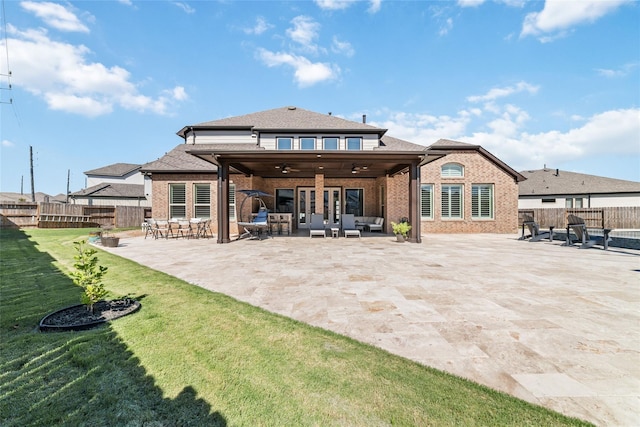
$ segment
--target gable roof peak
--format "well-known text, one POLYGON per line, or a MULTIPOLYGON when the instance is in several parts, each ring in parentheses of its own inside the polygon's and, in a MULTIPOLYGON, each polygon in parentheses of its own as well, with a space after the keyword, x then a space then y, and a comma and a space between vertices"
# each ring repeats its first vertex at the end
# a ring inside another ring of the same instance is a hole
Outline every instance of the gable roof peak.
POLYGON ((192 130, 223 129, 248 129, 260 131, 289 131, 306 132, 313 131, 336 132, 352 132, 375 133, 381 136, 388 130, 364 123, 349 120, 336 116, 331 113, 325 114, 315 112, 292 105, 238 116, 234 116, 187 126, 181 129, 177 134, 182 137, 192 130))

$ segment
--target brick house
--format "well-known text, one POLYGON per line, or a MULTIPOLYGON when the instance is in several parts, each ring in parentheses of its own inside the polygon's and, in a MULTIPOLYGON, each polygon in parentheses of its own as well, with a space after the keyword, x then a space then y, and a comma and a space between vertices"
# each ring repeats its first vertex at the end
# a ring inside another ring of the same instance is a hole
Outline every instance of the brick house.
POLYGON ((211 217, 219 243, 227 243, 238 220, 248 220, 256 206, 243 202, 245 197, 239 190, 256 189, 273 195, 263 199, 270 211, 293 214, 293 229, 309 228, 310 213, 322 213, 328 225, 338 226, 341 213, 385 218, 385 231, 391 232, 390 222, 407 218, 412 225, 410 241, 421 242, 421 232, 440 233, 509 233, 518 231, 518 184, 524 177, 481 147, 442 139, 428 148, 386 135, 387 130, 366 124, 366 116, 361 123, 293 107, 284 107, 185 127, 177 133, 185 141, 159 159, 142 166, 141 172, 151 177, 153 216, 157 218, 184 217, 211 217))

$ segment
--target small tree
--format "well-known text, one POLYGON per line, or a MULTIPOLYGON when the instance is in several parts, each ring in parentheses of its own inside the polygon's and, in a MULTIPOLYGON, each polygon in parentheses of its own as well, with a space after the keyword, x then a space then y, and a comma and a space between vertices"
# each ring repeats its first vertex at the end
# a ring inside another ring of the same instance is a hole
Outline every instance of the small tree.
POLYGON ((86 240, 73 242, 77 253, 74 257, 75 262, 74 265, 75 271, 71 272, 71 276, 75 284, 83 288, 83 293, 81 297, 82 304, 87 305, 87 309, 93 313, 94 309, 94 304, 106 296, 107 292, 102 283, 102 278, 107 271, 107 267, 98 265, 98 257, 96 256, 97 250, 86 246, 86 240))

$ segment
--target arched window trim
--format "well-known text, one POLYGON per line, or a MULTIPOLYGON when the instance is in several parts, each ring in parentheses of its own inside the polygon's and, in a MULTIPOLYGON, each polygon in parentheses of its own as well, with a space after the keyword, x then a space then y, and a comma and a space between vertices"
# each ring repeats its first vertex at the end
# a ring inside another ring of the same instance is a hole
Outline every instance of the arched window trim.
POLYGON ((442 165, 441 170, 441 178, 464 178, 464 167, 461 163, 450 162, 442 165))

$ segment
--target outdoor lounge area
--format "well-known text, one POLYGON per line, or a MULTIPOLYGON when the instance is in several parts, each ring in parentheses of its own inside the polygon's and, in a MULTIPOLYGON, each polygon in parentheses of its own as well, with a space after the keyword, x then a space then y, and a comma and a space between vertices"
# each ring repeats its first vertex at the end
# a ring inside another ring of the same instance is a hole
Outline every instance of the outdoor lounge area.
POLYGON ((601 425, 635 425, 638 421, 640 331, 638 273, 640 269, 640 251, 620 248, 581 250, 576 247, 563 247, 561 241, 526 244, 518 240, 519 235, 476 234, 472 235, 438 234, 422 236, 427 244, 396 244, 394 236, 374 232, 361 239, 308 239, 285 236, 256 242, 244 239, 229 245, 215 245, 211 239, 156 240, 123 236, 120 247, 104 249, 210 290, 221 293, 282 315, 356 339, 415 361, 458 375, 523 399, 601 425), (240 271, 246 280, 236 280, 240 271))

